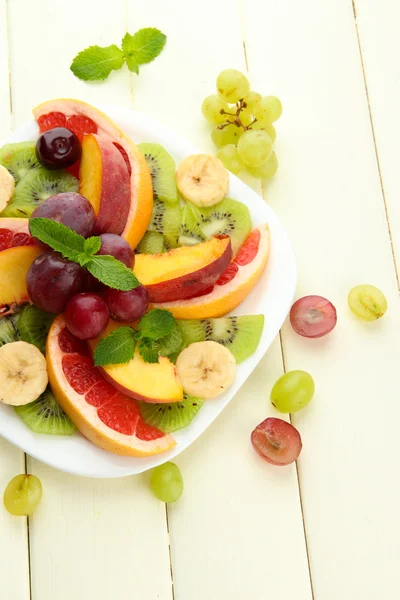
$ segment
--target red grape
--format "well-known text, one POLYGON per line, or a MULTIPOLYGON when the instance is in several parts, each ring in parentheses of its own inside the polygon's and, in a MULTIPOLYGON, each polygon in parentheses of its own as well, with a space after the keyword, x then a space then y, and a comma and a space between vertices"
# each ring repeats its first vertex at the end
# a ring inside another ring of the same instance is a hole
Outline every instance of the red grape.
POLYGON ((134 263, 134 253, 131 247, 127 241, 119 235, 111 233, 105 233, 100 235, 102 244, 98 254, 103 255, 111 255, 126 265, 129 269, 133 269, 134 263))
POLYGON ((53 252, 48 252, 37 257, 30 267, 26 279, 28 293, 33 303, 41 310, 53 313, 60 313, 64 311, 69 301, 74 296, 84 291, 87 279, 86 272, 82 267, 75 263, 70 262, 53 252))
POLYGON ((31 218, 37 217, 50 219, 63 224, 79 234, 86 238, 92 234, 95 222, 95 214, 92 206, 88 200, 83 196, 74 192, 65 192, 54 195, 48 198, 32 212, 31 218))
POLYGON ((84 340, 94 339, 103 333, 109 321, 109 312, 106 303, 98 295, 89 293, 82 293, 72 298, 66 307, 65 316, 66 323, 69 330, 75 337, 84 340))
POLYGON ((270 418, 266 419, 255 428, 251 435, 251 440, 254 448, 260 456, 268 462, 278 466, 282 466, 290 464, 298 458, 302 448, 302 442, 299 432, 289 423, 278 418, 270 418))
POLYGON ((148 308, 149 302, 148 293, 144 286, 141 285, 129 291, 123 291, 107 288, 104 294, 104 299, 107 305, 111 315, 116 321, 127 323, 134 321, 142 317, 148 308))
POLYGON ((57 169, 61 169, 69 167, 81 158, 81 145, 76 135, 71 131, 64 127, 57 127, 46 131, 40 135, 36 144, 36 154, 39 161, 48 169, 52 170, 57 169))
POLYGON ((337 315, 336 310, 332 303, 322 296, 310 295, 297 300, 293 305, 290 312, 290 321, 293 328, 299 335, 310 338, 314 338, 321 337, 329 333, 335 327, 337 320, 337 315))

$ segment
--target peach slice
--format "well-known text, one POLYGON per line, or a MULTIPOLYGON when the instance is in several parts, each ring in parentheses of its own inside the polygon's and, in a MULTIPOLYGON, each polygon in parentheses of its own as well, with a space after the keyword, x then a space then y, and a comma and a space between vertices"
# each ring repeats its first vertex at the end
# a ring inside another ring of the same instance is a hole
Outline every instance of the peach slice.
MULTIPOLYGON (((151 363, 145 362, 137 350, 134 357, 129 363, 112 365, 108 365, 101 368, 103 376, 119 391, 132 398, 150 403, 164 403, 177 402, 183 399, 183 391, 182 386, 176 373, 175 366, 168 358, 159 356, 159 363, 151 363)), ((111 320, 104 333, 99 338, 89 341, 89 346, 93 353, 99 341, 121 325, 111 320)))
POLYGON ((0 252, 0 312, 4 312, 4 308, 15 303, 29 302, 29 298, 26 286, 26 279, 27 273, 32 263, 43 251, 39 248, 35 246, 21 246, 7 249, 0 252))
POLYGON ((174 249, 167 253, 159 254, 137 254, 135 261, 134 272, 142 284, 146 287, 151 302, 171 302, 177 300, 185 299, 200 295, 206 290, 213 286, 229 265, 232 255, 231 242, 229 236, 221 236, 193 246, 185 246, 174 249))
POLYGON ((80 185, 79 192, 89 200, 93 207, 97 218, 94 233, 98 234, 105 233, 121 234, 124 229, 130 209, 130 177, 126 163, 121 153, 110 139, 93 134, 83 136, 82 147, 82 155, 80 169, 80 185))

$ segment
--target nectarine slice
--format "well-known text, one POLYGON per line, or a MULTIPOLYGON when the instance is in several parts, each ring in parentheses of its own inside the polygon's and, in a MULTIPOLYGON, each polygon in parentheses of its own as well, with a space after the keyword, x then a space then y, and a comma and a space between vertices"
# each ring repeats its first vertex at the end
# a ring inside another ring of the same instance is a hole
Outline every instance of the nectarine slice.
POLYGON ((134 271, 139 280, 147 288, 151 302, 168 302, 193 297, 199 295, 215 284, 218 279, 228 266, 232 256, 231 242, 229 236, 221 236, 193 246, 185 246, 174 249, 167 253, 159 254, 138 254, 136 257, 134 271))
POLYGON ((90 201, 97 217, 94 230, 95 234, 108 233, 121 234, 126 224, 130 208, 130 177, 126 163, 121 153, 110 139, 93 134, 83 136, 82 145, 82 153, 80 169, 80 183, 79 192, 90 201))
POLYGON ((43 250, 35 246, 20 246, 7 249, 0 252, 0 308, 5 305, 10 305, 14 303, 21 303, 29 301, 29 298, 26 286, 26 279, 27 273, 32 263, 43 251, 43 250))

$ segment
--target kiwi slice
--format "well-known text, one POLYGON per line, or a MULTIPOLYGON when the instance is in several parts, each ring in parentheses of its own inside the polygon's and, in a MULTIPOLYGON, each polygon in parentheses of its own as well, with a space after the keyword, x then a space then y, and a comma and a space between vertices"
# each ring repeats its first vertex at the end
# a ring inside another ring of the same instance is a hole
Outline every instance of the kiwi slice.
POLYGON ((29 217, 37 206, 42 202, 49 197, 62 192, 78 192, 79 181, 72 175, 66 171, 58 170, 50 171, 42 167, 38 167, 28 171, 21 181, 17 185, 13 196, 10 203, 1 214, 2 217, 29 217))
POLYGON ((154 200, 153 211, 151 221, 148 227, 148 230, 164 235, 165 245, 168 249, 177 247, 179 244, 178 240, 180 229, 180 209, 179 204, 171 205, 158 200, 154 200))
POLYGON ((147 231, 139 244, 135 250, 135 252, 145 254, 153 254, 160 253, 164 252, 165 248, 164 241, 164 236, 160 233, 153 231, 147 231))
POLYGON ((147 403, 141 403, 140 406, 142 416, 146 423, 161 430, 165 433, 169 433, 186 427, 193 419, 199 411, 203 404, 202 400, 185 395, 183 401, 172 403, 153 404, 147 403))
POLYGON ((17 184, 31 169, 35 169, 40 165, 35 152, 36 142, 21 142, 23 143, 5 144, 0 150, 0 164, 8 170, 14 178, 17 184))
POLYGON ((21 340, 34 345, 44 354, 48 332, 55 317, 55 315, 44 312, 32 305, 26 305, 21 312, 18 321, 18 328, 21 340))
POLYGON ((203 235, 205 239, 209 239, 216 235, 228 234, 231 239, 233 255, 235 256, 252 229, 252 225, 249 211, 247 206, 238 201, 227 198, 209 208, 200 208, 190 205, 191 212, 193 213, 192 221, 184 223, 182 222, 180 233, 179 242, 186 245, 192 237, 195 241, 190 243, 198 243, 198 232, 200 231, 203 235), (195 221, 195 227, 192 226, 195 221))
POLYGON ((176 320, 177 324, 183 335, 185 346, 195 342, 211 340, 223 344, 234 354, 237 364, 248 358, 256 349, 259 343, 264 324, 264 315, 250 315, 252 316, 229 317, 225 317, 213 319, 193 320, 176 320))
POLYGON ((8 343, 14 342, 20 340, 19 332, 17 327, 16 320, 13 316, 8 316, 0 318, 0 347, 8 343))
POLYGON ((26 425, 33 431, 37 433, 55 435, 72 435, 76 430, 76 428, 58 404, 49 386, 35 401, 26 405, 15 407, 15 411, 26 425))
POLYGON ((197 214, 197 211, 194 206, 188 203, 183 206, 181 210, 181 220, 179 240, 179 244, 186 246, 197 244, 206 240, 206 237, 199 227, 199 222, 200 218, 197 214))
POLYGON ((144 156, 149 167, 152 179, 154 200, 158 200, 169 203, 178 203, 178 199, 176 183, 176 166, 173 158, 161 145, 153 143, 142 143, 137 145, 144 156))

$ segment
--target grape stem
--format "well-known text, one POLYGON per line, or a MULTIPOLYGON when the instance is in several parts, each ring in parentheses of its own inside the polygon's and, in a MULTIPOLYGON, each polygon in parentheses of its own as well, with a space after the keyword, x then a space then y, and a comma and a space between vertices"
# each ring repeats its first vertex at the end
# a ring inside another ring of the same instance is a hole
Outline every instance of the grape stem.
POLYGON ((243 109, 247 107, 247 103, 241 98, 236 104, 236 109, 237 107, 236 113, 232 113, 228 112, 223 109, 220 110, 220 114, 223 115, 232 116, 236 118, 233 120, 226 119, 226 122, 221 124, 216 127, 221 130, 230 125, 234 125, 238 127, 242 127, 244 131, 250 130, 252 126, 257 120, 255 117, 252 122, 247 126, 241 121, 240 114, 243 109))

